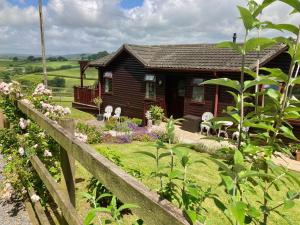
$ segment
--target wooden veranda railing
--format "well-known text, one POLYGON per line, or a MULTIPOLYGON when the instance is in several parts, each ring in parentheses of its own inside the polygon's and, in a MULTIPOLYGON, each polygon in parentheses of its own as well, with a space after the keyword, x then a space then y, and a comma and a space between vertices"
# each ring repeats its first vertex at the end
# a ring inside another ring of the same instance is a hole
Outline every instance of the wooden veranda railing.
POLYGON ((64 188, 55 181, 37 156, 32 156, 30 160, 34 168, 45 185, 56 203, 61 210, 65 221, 70 225, 78 225, 83 224, 82 220, 76 211, 75 201, 74 160, 76 160, 116 196, 124 203, 131 203, 140 207, 133 210, 147 225, 187 225, 189 224, 183 215, 181 211, 169 202, 165 200, 161 200, 158 194, 151 191, 145 186, 101 155, 88 145, 79 141, 73 134, 73 122, 64 120, 58 124, 46 117, 41 113, 29 105, 22 101, 18 101, 17 105, 20 110, 39 125, 43 129, 62 147, 61 152, 61 162, 66 188, 64 188))
POLYGON ((94 87, 80 87, 74 86, 74 102, 90 105, 96 105, 93 103, 93 99, 100 96, 99 91, 99 89, 94 87))

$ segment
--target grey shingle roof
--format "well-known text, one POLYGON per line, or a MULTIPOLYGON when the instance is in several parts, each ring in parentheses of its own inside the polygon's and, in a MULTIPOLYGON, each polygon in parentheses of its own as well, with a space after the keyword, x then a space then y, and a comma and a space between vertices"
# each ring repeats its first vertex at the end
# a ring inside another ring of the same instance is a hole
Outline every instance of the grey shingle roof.
MULTIPOLYGON (((239 71, 241 66, 241 56, 232 49, 224 48, 219 48, 214 44, 198 44, 176 45, 138 45, 124 44, 118 51, 98 60, 93 61, 89 64, 92 66, 106 66, 117 56, 124 50, 126 50, 139 60, 145 67, 155 69, 193 70, 204 70, 227 71, 225 70, 234 71, 239 71)), ((277 44, 261 51, 260 56, 260 61, 262 65, 282 52, 286 50, 286 46, 282 44, 277 44)), ((245 64, 251 69, 256 67, 257 52, 252 52, 247 54, 245 64)))

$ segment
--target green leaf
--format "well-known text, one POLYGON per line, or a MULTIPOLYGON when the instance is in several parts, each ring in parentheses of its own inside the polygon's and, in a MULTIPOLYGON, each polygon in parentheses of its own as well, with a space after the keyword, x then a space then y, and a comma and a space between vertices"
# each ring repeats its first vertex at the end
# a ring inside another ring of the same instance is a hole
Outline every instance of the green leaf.
POLYGON ((231 41, 224 41, 226 42, 222 42, 218 44, 217 45, 218 48, 230 48, 236 51, 237 53, 242 54, 243 52, 243 51, 240 44, 239 46, 238 44, 231 41))
POLYGON ((244 126, 247 127, 251 127, 261 129, 272 131, 274 131, 274 127, 270 125, 263 122, 255 123, 248 121, 244 121, 244 126))
POLYGON ((283 209, 286 210, 293 208, 295 206, 295 202, 292 200, 286 200, 284 201, 284 205, 283 209))
POLYGON ((165 153, 161 153, 158 158, 158 159, 162 159, 163 158, 171 155, 171 153, 169 152, 163 152, 165 153))
POLYGON ((229 167, 224 163, 216 159, 209 157, 208 159, 212 161, 219 166, 222 170, 226 172, 226 174, 230 176, 231 177, 233 177, 234 174, 233 173, 229 167))
POLYGON ((206 85, 208 84, 219 85, 229 87, 234 89, 238 91, 240 91, 240 83, 237 81, 226 78, 217 78, 219 79, 214 79, 208 80, 202 83, 202 84, 206 85))
POLYGON ((195 211, 189 210, 184 210, 184 211, 188 217, 188 218, 190 221, 192 225, 196 224, 197 220, 197 213, 195 211))
POLYGON ((124 204, 117 209, 120 211, 127 209, 140 208, 136 205, 132 204, 124 204))
POLYGON ((285 126, 281 126, 280 129, 282 131, 281 135, 283 135, 283 136, 292 140, 299 141, 295 136, 290 128, 285 126))
POLYGON ((235 150, 234 157, 234 164, 237 165, 243 165, 244 163, 244 158, 242 154, 239 150, 235 150))
POLYGON ((221 177, 225 185, 227 191, 230 192, 231 192, 231 191, 234 187, 234 183, 231 177, 229 176, 221 175, 221 177))
POLYGON ((247 68, 246 69, 245 67, 244 72, 249 75, 253 78, 255 78, 253 79, 257 78, 258 74, 257 76, 257 73, 247 68))
POLYGON ((244 224, 246 211, 247 205, 243 202, 238 201, 233 203, 229 207, 232 214, 237 221, 239 225, 243 225, 244 224))
POLYGON ((295 85, 296 84, 300 84, 300 77, 298 77, 293 79, 292 79, 291 83, 295 85))
POLYGON ((261 216, 261 212, 257 209, 254 207, 250 207, 247 212, 248 215, 253 218, 259 218, 261 216))
POLYGON ((96 214, 97 213, 93 210, 92 210, 88 212, 84 220, 83 224, 86 225, 90 225, 94 218, 95 218, 96 214))
POLYGON ((134 152, 137 153, 145 155, 150 157, 154 159, 156 159, 156 155, 155 155, 152 153, 145 151, 138 151, 134 152))
POLYGON ((295 25, 289 24, 274 24, 270 22, 268 22, 264 27, 269 29, 273 29, 281 31, 287 31, 292 33, 296 35, 298 35, 299 29, 295 25))
POLYGON ((268 6, 274 2, 276 1, 274 0, 264 0, 257 8, 253 13, 252 16, 256 18, 261 12, 262 14, 263 9, 264 9, 268 6))
POLYGON ((264 67, 259 70, 265 71, 269 73, 268 76, 269 76, 273 77, 277 79, 277 81, 282 82, 283 82, 287 83, 289 78, 287 77, 289 76, 280 69, 278 68, 266 68, 264 67))
POLYGON ((241 18, 243 21, 244 26, 246 29, 247 30, 251 30, 253 27, 254 21, 255 21, 250 11, 246 8, 239 6, 237 6, 239 10, 241 18))
POLYGON ((255 80, 247 81, 244 82, 244 91, 254 86, 259 85, 278 85, 278 83, 272 79, 265 77, 257 77, 255 80))
POLYGON ((260 51, 277 43, 275 42, 277 41, 273 40, 274 39, 259 37, 261 38, 252 38, 248 40, 245 44, 245 50, 247 54, 247 52, 256 51, 260 51))

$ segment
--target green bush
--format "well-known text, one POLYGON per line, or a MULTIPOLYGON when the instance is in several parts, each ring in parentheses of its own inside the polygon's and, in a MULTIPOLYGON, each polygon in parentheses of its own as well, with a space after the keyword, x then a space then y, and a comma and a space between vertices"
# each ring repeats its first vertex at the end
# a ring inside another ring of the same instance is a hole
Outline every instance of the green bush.
POLYGON ((105 122, 105 126, 106 130, 114 130, 116 127, 118 122, 117 119, 113 118, 111 118, 105 122))
POLYGON ((54 77, 54 79, 48 81, 48 85, 54 87, 65 87, 66 80, 64 78, 58 77, 54 77))
POLYGON ((158 122, 162 121, 162 120, 164 116, 164 112, 163 108, 160 108, 162 107, 156 105, 152 105, 149 110, 151 115, 151 117, 154 122, 158 122))
POLYGON ((141 126, 143 121, 142 120, 142 119, 137 118, 133 118, 129 121, 132 123, 138 126, 141 126))
POLYGON ((97 144, 102 142, 102 140, 103 132, 101 128, 98 128, 94 126, 90 126, 86 124, 82 123, 78 123, 76 126, 76 130, 87 135, 88 137, 87 143, 88 142, 90 144, 97 144))

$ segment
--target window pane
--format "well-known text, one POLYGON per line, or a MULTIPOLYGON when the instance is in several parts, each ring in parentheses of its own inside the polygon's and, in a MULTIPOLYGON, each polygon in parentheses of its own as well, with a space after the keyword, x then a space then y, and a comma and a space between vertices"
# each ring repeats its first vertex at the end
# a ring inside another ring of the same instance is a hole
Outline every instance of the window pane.
POLYGON ((192 99, 193 101, 202 102, 204 101, 204 87, 202 86, 194 86, 193 88, 192 99))
POLYGON ((151 82, 147 82, 146 85, 146 96, 144 97, 149 98, 155 98, 156 96, 156 92, 155 83, 151 82))
POLYGON ((106 78, 105 81, 105 93, 113 92, 112 91, 112 79, 106 78))
POLYGON ((204 81, 204 79, 196 78, 195 80, 194 78, 192 84, 194 85, 198 85, 198 86, 202 84, 204 81))
POLYGON ((146 74, 145 77, 145 81, 150 81, 155 82, 156 80, 156 79, 155 75, 151 74, 146 74))

